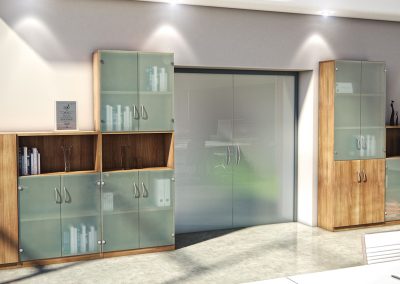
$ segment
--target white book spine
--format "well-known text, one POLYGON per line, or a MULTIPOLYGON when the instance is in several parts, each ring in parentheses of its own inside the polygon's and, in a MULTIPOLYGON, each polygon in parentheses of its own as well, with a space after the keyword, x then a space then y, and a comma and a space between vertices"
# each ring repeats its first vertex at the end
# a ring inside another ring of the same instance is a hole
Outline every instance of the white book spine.
POLYGON ((77 254, 78 250, 77 237, 77 228, 76 228, 73 226, 71 226, 70 229, 70 238, 71 254, 77 254))
POLYGON ((122 127, 122 109, 121 105, 117 105, 116 118, 116 131, 121 131, 122 127))
POLYGON ((38 151, 37 158, 37 165, 38 171, 37 169, 38 172, 36 173, 41 174, 41 165, 40 154, 38 151))
POLYGON ((158 91, 158 68, 157 66, 153 66, 152 69, 152 78, 151 82, 152 86, 151 87, 151 91, 155 92, 158 91))
POLYGON ((129 117, 130 110, 129 106, 125 106, 124 108, 123 119, 123 129, 126 131, 130 130, 130 121, 129 119, 130 115, 129 117))
POLYGON ((87 238, 86 225, 82 224, 81 226, 80 243, 80 252, 82 253, 86 253, 87 251, 87 238))
POLYGON ((97 236, 96 230, 95 230, 94 226, 90 226, 89 237, 89 251, 92 252, 96 250, 97 236))
POLYGON ((32 160, 32 173, 33 175, 37 175, 38 173, 38 152, 37 148, 32 148, 33 159, 32 160))
POLYGON ((29 162, 30 166, 30 170, 29 174, 32 175, 34 174, 33 168, 34 158, 34 154, 32 153, 30 153, 30 164, 29 162))
POLYGON ((129 130, 134 130, 132 128, 133 124, 133 120, 132 111, 133 110, 129 109, 129 119, 128 117, 129 121, 129 130))
POLYGON ((23 147, 23 175, 28 175, 28 149, 27 147, 23 147))
POLYGON ((109 105, 106 105, 106 130, 108 131, 112 131, 113 129, 113 107, 109 105))

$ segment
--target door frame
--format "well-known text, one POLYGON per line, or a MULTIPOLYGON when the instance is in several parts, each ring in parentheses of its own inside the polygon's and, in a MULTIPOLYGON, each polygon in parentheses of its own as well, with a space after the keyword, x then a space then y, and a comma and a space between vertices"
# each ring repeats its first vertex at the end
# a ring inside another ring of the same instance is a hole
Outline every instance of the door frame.
POLYGON ((299 111, 298 107, 299 103, 299 72, 295 71, 282 71, 259 69, 247 69, 224 67, 193 67, 175 65, 174 73, 199 74, 221 74, 244 75, 262 75, 281 76, 285 76, 294 77, 294 136, 294 179, 293 183, 294 187, 293 206, 293 221, 297 223, 298 199, 298 119, 299 111))

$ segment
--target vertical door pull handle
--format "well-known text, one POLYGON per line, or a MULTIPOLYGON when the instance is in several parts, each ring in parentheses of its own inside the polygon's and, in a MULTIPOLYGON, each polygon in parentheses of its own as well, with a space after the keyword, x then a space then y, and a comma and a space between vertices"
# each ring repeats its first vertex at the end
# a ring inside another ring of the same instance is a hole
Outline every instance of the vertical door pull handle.
POLYGON ((367 182, 367 176, 365 170, 363 170, 363 182, 367 182))
POLYGON ((57 204, 61 204, 62 203, 62 199, 61 194, 58 190, 56 186, 54 189, 55 195, 55 200, 57 204))
POLYGON ((134 183, 134 198, 139 198, 140 197, 140 193, 138 188, 135 182, 134 183))
POLYGON ((231 157, 231 153, 230 146, 227 146, 227 151, 226 156, 227 154, 226 161, 226 165, 229 165, 230 163, 231 157))
POLYGON ((361 174, 359 171, 357 171, 358 179, 357 178, 358 183, 361 183, 362 179, 361 174))
POLYGON ((146 118, 144 116, 144 105, 141 105, 140 110, 140 115, 142 119, 146 118))
POLYGON ((144 186, 144 182, 141 183, 142 187, 142 196, 143 198, 147 198, 148 196, 148 192, 145 185, 144 186))
POLYGON ((360 138, 356 138, 356 141, 357 145, 356 146, 358 150, 361 150, 361 139, 360 138))
POLYGON ((241 146, 237 145, 237 159, 236 164, 239 165, 241 158, 241 152, 240 147, 241 146))
POLYGON ((71 197, 66 187, 64 185, 63 189, 64 193, 64 199, 65 203, 71 203, 71 197))
POLYGON ((139 118, 139 113, 135 104, 132 105, 133 109, 133 118, 135 119, 139 119, 140 117, 139 118))

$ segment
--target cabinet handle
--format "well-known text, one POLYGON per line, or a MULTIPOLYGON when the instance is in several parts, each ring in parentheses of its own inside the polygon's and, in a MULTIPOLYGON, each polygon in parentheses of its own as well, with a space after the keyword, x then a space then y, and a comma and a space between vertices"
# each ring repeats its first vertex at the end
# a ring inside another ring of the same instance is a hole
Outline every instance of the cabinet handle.
POLYGON ((58 190, 56 186, 54 189, 55 195, 55 200, 57 204, 61 204, 62 200, 61 194, 58 190))
POLYGON ((142 196, 143 198, 147 198, 148 196, 148 192, 145 185, 144 186, 144 182, 141 183, 142 187, 142 196))
POLYGON ((361 174, 358 170, 357 175, 358 173, 358 180, 357 178, 358 183, 361 183, 362 179, 361 174))
POLYGON ((140 110, 140 115, 142 119, 146 118, 144 116, 144 105, 141 105, 140 110))
POLYGON ((135 119, 139 119, 140 117, 139 118, 139 113, 137 109, 136 105, 133 105, 133 118, 135 119))
POLYGON ((367 182, 367 176, 365 170, 363 170, 363 182, 367 182))
POLYGON ((134 184, 134 198, 139 198, 140 197, 140 193, 138 188, 135 182, 134 184))
POLYGON ((64 195, 64 199, 65 203, 71 203, 71 197, 66 187, 63 187, 64 195))
POLYGON ((236 164, 239 165, 241 158, 241 152, 240 147, 241 146, 237 145, 237 159, 236 164))
POLYGON ((361 142, 360 138, 356 138, 356 143, 357 145, 356 146, 358 150, 361 150, 361 142))
POLYGON ((226 161, 226 165, 229 165, 230 163, 230 158, 231 160, 230 156, 231 156, 230 146, 227 146, 227 151, 226 155, 227 155, 226 161))

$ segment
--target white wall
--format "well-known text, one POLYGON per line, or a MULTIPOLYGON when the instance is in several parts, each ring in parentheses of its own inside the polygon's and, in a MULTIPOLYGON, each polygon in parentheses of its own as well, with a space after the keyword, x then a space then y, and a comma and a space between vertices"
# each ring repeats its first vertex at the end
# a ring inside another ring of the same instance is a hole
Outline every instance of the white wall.
POLYGON ((78 100, 78 127, 82 130, 93 129, 91 54, 95 49, 120 49, 175 52, 177 65, 239 67, 255 67, 271 69, 313 70, 300 75, 298 188, 299 192, 298 218, 303 223, 316 225, 317 167, 317 74, 319 61, 329 59, 357 59, 386 61, 388 66, 388 97, 397 99, 400 94, 400 38, 400 23, 350 19, 326 18, 315 16, 213 8, 138 2, 125 0, 83 0, 79 1, 57 0, 0 0, 0 131, 39 130, 52 130, 54 126, 54 101, 63 99, 78 100))

